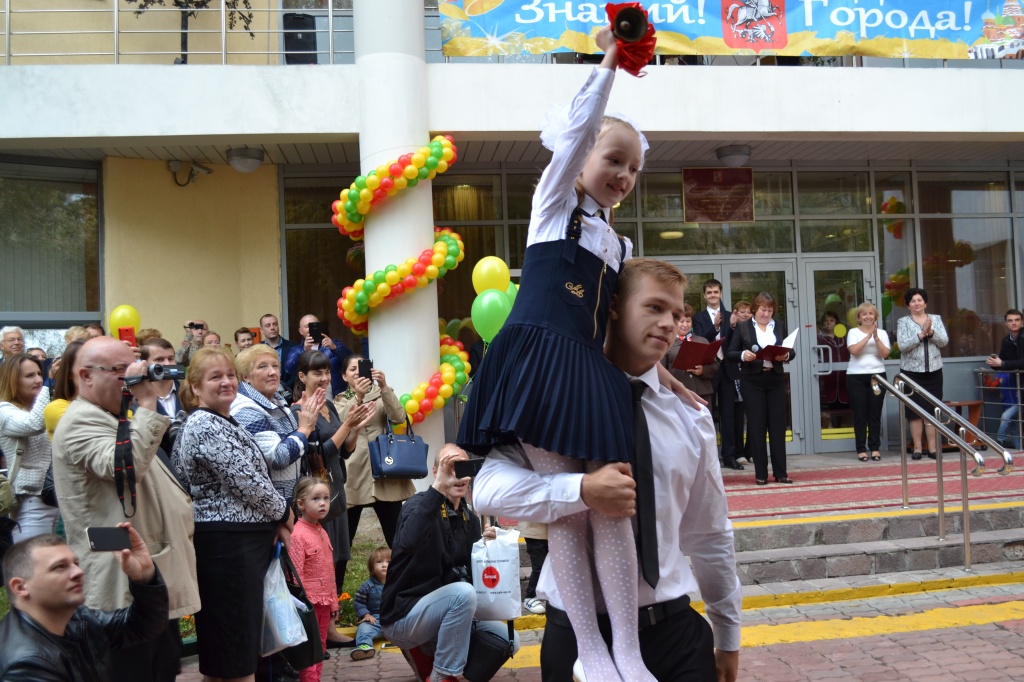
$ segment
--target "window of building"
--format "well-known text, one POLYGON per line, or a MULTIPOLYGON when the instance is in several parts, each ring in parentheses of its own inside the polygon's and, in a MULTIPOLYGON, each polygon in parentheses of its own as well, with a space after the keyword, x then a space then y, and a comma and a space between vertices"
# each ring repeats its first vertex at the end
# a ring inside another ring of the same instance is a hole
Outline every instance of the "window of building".
POLYGON ((952 357, 966 357, 986 355, 998 351, 1000 341, 1005 332, 1002 326, 1003 313, 1014 304, 1012 228, 1011 218, 947 217, 921 220, 922 283, 929 296, 928 312, 941 315, 950 337, 949 345, 943 354, 952 357))
POLYGON ((811 215, 862 214, 870 211, 868 173, 861 171, 802 171, 797 173, 799 210, 802 215, 811 215))
POLYGON ((68 165, 52 165, 0 162, 0 311, 6 323, 36 328, 56 328, 100 320, 101 296, 100 222, 99 213, 99 170, 96 164, 68 165))

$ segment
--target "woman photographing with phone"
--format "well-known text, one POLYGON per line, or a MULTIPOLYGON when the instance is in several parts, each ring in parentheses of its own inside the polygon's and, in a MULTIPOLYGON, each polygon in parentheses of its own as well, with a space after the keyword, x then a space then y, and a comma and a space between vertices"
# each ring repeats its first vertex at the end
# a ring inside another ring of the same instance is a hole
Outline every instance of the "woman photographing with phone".
POLYGON ((890 351, 890 343, 886 331, 878 329, 878 311, 873 304, 866 302, 857 307, 858 326, 847 333, 847 346, 851 356, 847 371, 847 389, 854 416, 854 431, 857 456, 860 461, 867 462, 869 447, 871 460, 880 461, 881 425, 881 415, 884 402, 884 392, 876 396, 871 387, 871 376, 875 374, 885 375, 884 361, 890 351))
MULTIPOLYGON (((416 492, 412 481, 399 479, 373 479, 369 454, 369 443, 385 432, 387 419, 394 424, 405 423, 406 413, 394 391, 386 382, 385 374, 380 369, 372 368, 372 363, 356 353, 346 358, 344 376, 349 388, 334 399, 334 404, 341 420, 345 421, 349 411, 365 404, 373 404, 372 415, 358 431, 356 445, 347 462, 348 478, 345 488, 348 507, 348 530, 350 543, 354 539, 363 509, 372 507, 380 522, 387 545, 391 548, 403 502, 416 492)), ((338 581, 343 580, 344 570, 340 570, 338 581)))

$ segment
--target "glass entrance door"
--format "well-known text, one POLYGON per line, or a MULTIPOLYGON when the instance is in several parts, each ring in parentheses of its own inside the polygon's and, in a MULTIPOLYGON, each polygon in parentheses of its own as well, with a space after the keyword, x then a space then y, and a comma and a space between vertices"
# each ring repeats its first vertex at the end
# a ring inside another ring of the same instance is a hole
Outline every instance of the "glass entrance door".
POLYGON ((810 447, 817 453, 854 452, 853 417, 846 390, 846 371, 849 359, 846 341, 847 330, 857 325, 855 308, 865 301, 876 302, 875 263, 872 257, 845 257, 841 259, 807 259, 803 261, 802 314, 803 332, 797 346, 803 350, 803 366, 810 369, 805 411, 809 418, 810 447))
MULTIPOLYGON (((751 302, 758 293, 767 292, 776 300, 777 306, 774 318, 782 321, 791 332, 800 322, 798 315, 797 283, 794 260, 785 260, 750 261, 723 264, 723 300, 732 306, 741 301, 751 302)), ((786 454, 796 454, 806 451, 800 408, 802 404, 802 387, 805 382, 806 363, 801 361, 799 346, 796 360, 785 364, 785 376, 787 387, 787 397, 786 454)))

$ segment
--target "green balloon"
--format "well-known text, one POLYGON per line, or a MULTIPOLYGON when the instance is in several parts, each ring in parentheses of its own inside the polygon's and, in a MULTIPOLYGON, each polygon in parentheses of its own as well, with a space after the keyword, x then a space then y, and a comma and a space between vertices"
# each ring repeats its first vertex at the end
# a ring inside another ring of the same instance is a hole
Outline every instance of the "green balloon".
POLYGON ((426 180, 428 178, 430 170, 424 166, 418 169, 418 178, 422 180, 426 180))
POLYGON ((425 160, 425 165, 429 170, 433 170, 437 168, 438 162, 438 158, 430 154, 425 160))
POLYGON ((370 294, 376 291, 376 283, 372 279, 364 280, 363 286, 363 290, 366 294, 370 294))
POLYGON ((348 192, 348 199, 354 203, 358 203, 361 199, 359 190, 355 189, 350 189, 348 192))
POLYGON ((451 255, 447 255, 445 259, 444 266, 445 269, 451 269, 457 267, 457 258, 451 255))
POLYGON ((397 270, 397 266, 393 264, 386 266, 384 270, 385 273, 392 272, 397 270))
MULTIPOLYGON (((445 331, 446 334, 454 339, 457 339, 461 323, 461 320, 457 318, 453 318, 446 324, 445 331)), ((449 355, 445 357, 458 357, 449 355)), ((450 360, 443 360, 446 362, 450 362, 450 360)))
MULTIPOLYGON (((472 309, 472 321, 477 332, 485 342, 490 343, 503 325, 512 307, 505 293, 496 289, 487 289, 480 293, 473 302, 472 309)), ((466 383, 462 381, 458 383, 466 383)))
POLYGON ((465 384, 467 380, 466 374, 463 372, 456 372, 456 384, 461 385, 465 384))
POLYGON ((509 300, 510 304, 514 304, 518 293, 518 286, 514 282, 510 282, 508 287, 505 292, 505 293, 509 300))
POLYGON ((373 282, 378 285, 385 283, 386 279, 385 271, 379 270, 374 273, 373 282))
POLYGON ((407 180, 407 186, 410 187, 415 187, 418 183, 419 180, 417 176, 413 178, 407 180))
POLYGON ((404 406, 409 400, 413 400, 410 394, 402 394, 399 399, 400 404, 404 406))
POLYGON ((881 300, 882 306, 882 314, 883 318, 888 317, 892 310, 893 305, 893 301, 890 295, 887 294, 882 296, 881 300))
POLYGON ((356 302, 357 306, 364 306, 368 304, 369 298, 367 293, 364 291, 356 293, 356 302))
POLYGON ((366 188, 366 180, 365 176, 360 175, 355 178, 354 183, 357 189, 361 190, 366 188))

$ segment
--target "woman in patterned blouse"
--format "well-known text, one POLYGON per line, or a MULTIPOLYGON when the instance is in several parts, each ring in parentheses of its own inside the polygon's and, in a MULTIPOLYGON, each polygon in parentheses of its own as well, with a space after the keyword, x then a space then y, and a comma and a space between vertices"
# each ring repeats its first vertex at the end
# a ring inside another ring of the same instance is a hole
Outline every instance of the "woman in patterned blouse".
MULTIPOLYGON (((926 290, 919 288, 910 288, 903 297, 911 315, 898 319, 897 340, 901 355, 900 360, 901 372, 917 383, 926 391, 941 401, 943 392, 943 379, 940 349, 948 345, 948 335, 939 315, 926 314, 928 296, 926 290)), ((906 410, 906 417, 909 423, 913 442, 912 459, 919 460, 922 456, 922 431, 926 434, 928 448, 924 453, 934 460, 937 455, 936 430, 930 425, 925 428, 922 418, 912 410, 906 410)), ((916 393, 911 399, 924 410, 930 412, 933 407, 916 393)))

